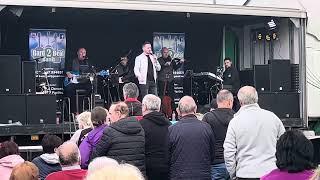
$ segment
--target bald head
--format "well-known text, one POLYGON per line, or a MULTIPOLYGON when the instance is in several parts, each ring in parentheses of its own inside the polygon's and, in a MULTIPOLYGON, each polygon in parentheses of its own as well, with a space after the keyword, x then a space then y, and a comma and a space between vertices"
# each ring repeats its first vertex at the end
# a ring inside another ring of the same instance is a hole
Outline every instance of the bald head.
POLYGON ((74 142, 68 141, 64 143, 58 148, 58 152, 60 163, 63 166, 69 166, 78 165, 80 162, 79 150, 77 145, 74 142))
POLYGON ((193 98, 189 96, 185 96, 181 98, 178 104, 178 108, 177 109, 180 116, 183 116, 191 114, 195 114, 197 110, 197 106, 193 98))
POLYGON ((258 94, 255 88, 251 86, 245 86, 241 88, 239 89, 241 90, 239 90, 237 95, 240 103, 241 105, 242 106, 252 104, 258 103, 258 94))

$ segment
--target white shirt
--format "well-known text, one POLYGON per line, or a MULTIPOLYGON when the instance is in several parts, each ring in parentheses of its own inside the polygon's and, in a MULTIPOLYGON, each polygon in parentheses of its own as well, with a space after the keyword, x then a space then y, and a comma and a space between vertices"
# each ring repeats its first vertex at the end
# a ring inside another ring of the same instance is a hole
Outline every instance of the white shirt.
MULTIPOLYGON (((147 80, 148 63, 149 63, 148 59, 146 55, 146 54, 143 53, 136 57, 135 61, 134 72, 136 77, 138 78, 139 84, 146 84, 147 80)), ((157 71, 159 71, 161 70, 161 66, 159 62, 158 61, 155 56, 150 55, 150 59, 151 59, 153 66, 154 74, 154 78, 155 82, 157 78, 157 71)))

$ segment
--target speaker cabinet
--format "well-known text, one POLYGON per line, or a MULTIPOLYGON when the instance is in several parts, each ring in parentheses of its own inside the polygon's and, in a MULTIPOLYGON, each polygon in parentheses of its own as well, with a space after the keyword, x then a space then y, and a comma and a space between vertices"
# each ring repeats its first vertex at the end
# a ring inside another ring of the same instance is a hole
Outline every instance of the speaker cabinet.
POLYGON ((261 108, 271 111, 276 114, 279 118, 300 118, 299 94, 300 93, 294 92, 260 92, 259 95, 259 99, 258 104, 259 104, 261 108))
POLYGON ((254 68, 254 83, 257 90, 258 91, 270 91, 270 86, 269 69, 269 65, 255 65, 254 68))
POLYGON ((291 90, 291 69, 290 60, 270 60, 269 63, 270 63, 269 67, 270 79, 270 90, 273 92, 281 92, 279 91, 286 92, 290 92, 291 90))
POLYGON ((1 96, 0 94, 0 113, 1 115, 0 120, 0 124, 9 124, 19 122, 23 125, 27 124, 26 123, 26 102, 25 95, 17 94, 19 95, 11 95, 13 94, 6 95, 2 94, 1 96))
POLYGON ((23 93, 35 93, 36 91, 35 73, 35 61, 23 61, 22 64, 22 87, 23 93))
POLYGON ((21 83, 21 57, 17 55, 0 55, 0 94, 19 94, 22 92, 21 83))
POLYGON ((56 96, 54 95, 43 95, 27 94, 26 97, 27 120, 28 125, 29 124, 56 124, 56 96))

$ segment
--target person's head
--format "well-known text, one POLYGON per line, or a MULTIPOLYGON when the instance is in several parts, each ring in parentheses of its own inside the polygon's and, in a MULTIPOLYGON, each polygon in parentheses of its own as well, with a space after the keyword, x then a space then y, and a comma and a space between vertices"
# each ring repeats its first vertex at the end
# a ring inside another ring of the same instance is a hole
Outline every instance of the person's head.
POLYGON ((110 106, 109 111, 108 117, 111 123, 117 122, 119 120, 123 118, 124 118, 128 117, 129 113, 129 110, 127 104, 123 102, 117 102, 115 103, 114 103, 110 106))
POLYGON ((118 166, 119 164, 116 160, 103 156, 102 157, 98 157, 91 161, 88 167, 88 172, 87 174, 89 175, 96 171, 101 169, 104 168, 118 166))
POLYGON ((152 54, 152 47, 150 42, 144 42, 142 46, 142 49, 144 53, 148 55, 152 54))
POLYGON ((77 52, 77 55, 79 60, 85 60, 86 58, 86 49, 84 48, 79 48, 77 52))
POLYGON ((14 142, 10 141, 6 141, 2 143, 0 143, 0 159, 7 156, 16 154, 20 154, 19 153, 18 145, 14 142))
POLYGON ((225 108, 232 109, 233 105, 233 95, 230 91, 223 89, 224 90, 220 90, 217 95, 216 101, 218 106, 218 108, 225 108))
POLYGON ((228 57, 227 56, 224 60, 224 64, 225 68, 228 68, 232 66, 232 62, 230 58, 228 57))
POLYGON ((161 99, 158 97, 152 94, 148 94, 145 96, 144 97, 142 101, 142 111, 143 115, 145 115, 149 113, 154 111, 158 111, 159 113, 161 106, 161 99))
POLYGON ((187 115, 194 114, 197 112, 197 106, 193 98, 189 96, 185 96, 181 98, 178 104, 177 111, 178 115, 182 117, 187 115))
POLYGON ((126 66, 128 65, 128 61, 129 61, 128 57, 121 57, 121 62, 120 60, 121 65, 126 66))
POLYGON ((39 178, 39 170, 37 166, 31 162, 27 161, 24 162, 15 166, 13 169, 9 180, 38 180, 39 178))
POLYGON ((161 53, 162 51, 162 56, 163 58, 167 58, 169 55, 169 49, 167 47, 163 47, 161 53))
POLYGON ((108 112, 108 110, 102 107, 99 106, 92 109, 91 114, 91 120, 94 127, 97 127, 106 123, 108 112))
POLYGON ((312 143, 307 139, 303 133, 297 130, 289 130, 282 135, 277 142, 276 149, 276 164, 279 169, 282 170, 288 171, 289 173, 293 173, 300 172, 306 170, 314 169, 315 167, 313 163, 311 162, 313 161, 314 149, 312 143))
POLYGON ((48 154, 55 153, 57 148, 62 144, 62 139, 59 137, 55 135, 52 135, 48 134, 44 136, 42 140, 42 144, 43 152, 46 153, 50 153, 48 154))
POLYGON ((91 113, 87 111, 83 112, 76 117, 78 118, 76 118, 79 124, 79 129, 84 129, 89 128, 93 126, 92 124, 91 117, 91 113))
POLYGON ((139 94, 139 90, 137 85, 135 83, 129 82, 131 83, 126 83, 123 87, 123 94, 125 101, 128 98, 138 98, 139 94))
POLYGON ((217 101, 216 99, 212 99, 210 103, 210 111, 214 110, 218 108, 217 101))
POLYGON ((251 86, 245 86, 241 88, 240 89, 238 92, 237 96, 239 100, 241 106, 243 106, 257 103, 258 101, 258 94, 255 88, 251 86))
POLYGON ((59 159, 61 166, 67 167, 70 166, 79 165, 80 161, 80 155, 78 147, 75 143, 70 141, 66 141, 58 148, 58 152, 57 153, 59 157, 59 159))

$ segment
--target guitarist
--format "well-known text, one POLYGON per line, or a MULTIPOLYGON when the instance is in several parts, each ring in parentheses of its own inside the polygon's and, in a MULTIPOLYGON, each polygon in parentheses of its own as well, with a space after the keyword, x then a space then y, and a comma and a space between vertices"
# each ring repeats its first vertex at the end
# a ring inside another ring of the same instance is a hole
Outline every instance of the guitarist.
MULTIPOLYGON (((72 66, 66 73, 66 76, 71 80, 76 75, 80 75, 91 72, 91 66, 89 66, 88 59, 86 55, 86 49, 84 48, 79 48, 77 52, 77 58, 73 59, 72 66)), ((91 92, 91 85, 89 79, 82 79, 84 80, 79 79, 77 83, 69 83, 65 86, 64 90, 65 96, 70 98, 71 102, 71 112, 75 113, 79 113, 81 112, 76 112, 76 99, 75 97, 77 88, 78 89, 82 89, 87 91, 86 95, 89 96, 91 92)))

